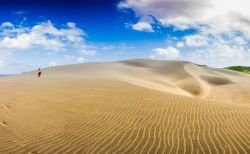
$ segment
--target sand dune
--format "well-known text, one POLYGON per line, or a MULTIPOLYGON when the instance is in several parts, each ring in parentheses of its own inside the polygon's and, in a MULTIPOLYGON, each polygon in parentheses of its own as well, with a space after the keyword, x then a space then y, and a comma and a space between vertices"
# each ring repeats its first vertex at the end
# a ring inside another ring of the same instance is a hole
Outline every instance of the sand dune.
POLYGON ((250 76, 232 71, 198 66, 192 63, 177 61, 131 60, 127 61, 104 63, 90 63, 55 67, 44 69, 42 78, 38 79, 34 71, 20 75, 0 78, 0 153, 6 154, 19 153, 117 153, 216 153, 240 153, 250 153, 250 76))

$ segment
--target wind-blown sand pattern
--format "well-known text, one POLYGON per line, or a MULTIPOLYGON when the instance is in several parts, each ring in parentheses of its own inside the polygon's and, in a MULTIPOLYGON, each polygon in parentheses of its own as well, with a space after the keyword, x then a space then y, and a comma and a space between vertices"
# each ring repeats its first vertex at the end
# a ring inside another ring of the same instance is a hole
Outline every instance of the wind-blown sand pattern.
POLYGON ((6 154, 19 153, 49 153, 53 154, 60 153, 148 153, 198 153, 239 154, 250 153, 250 76, 231 71, 198 66, 188 62, 141 60, 131 60, 129 61, 102 63, 91 63, 63 66, 44 69, 42 78, 38 79, 35 72, 14 76, 0 78, 0 153, 6 154))

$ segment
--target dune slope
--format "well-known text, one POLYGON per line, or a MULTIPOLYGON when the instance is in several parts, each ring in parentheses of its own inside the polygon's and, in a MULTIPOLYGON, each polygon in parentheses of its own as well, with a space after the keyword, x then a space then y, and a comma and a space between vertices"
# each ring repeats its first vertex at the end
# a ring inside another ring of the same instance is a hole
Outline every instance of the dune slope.
POLYGON ((35 72, 14 76, 0 78, 0 153, 95 153, 198 153, 250 153, 250 76, 228 70, 216 69, 198 66, 189 62, 142 60, 125 61, 105 63, 90 63, 55 67, 44 69, 42 78, 38 79, 35 72))

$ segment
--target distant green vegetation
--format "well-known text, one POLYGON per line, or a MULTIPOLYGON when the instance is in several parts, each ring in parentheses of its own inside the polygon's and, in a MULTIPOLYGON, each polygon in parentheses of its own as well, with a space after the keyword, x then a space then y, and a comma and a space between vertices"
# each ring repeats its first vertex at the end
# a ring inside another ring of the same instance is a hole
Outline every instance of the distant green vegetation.
POLYGON ((227 69, 240 72, 250 74, 250 67, 238 66, 231 66, 233 67, 229 67, 225 68, 227 69))

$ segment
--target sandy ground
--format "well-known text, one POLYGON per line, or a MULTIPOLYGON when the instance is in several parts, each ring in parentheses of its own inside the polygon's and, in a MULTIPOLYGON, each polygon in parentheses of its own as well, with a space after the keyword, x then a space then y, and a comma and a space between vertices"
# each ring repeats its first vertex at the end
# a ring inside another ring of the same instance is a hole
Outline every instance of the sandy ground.
POLYGON ((250 153, 250 76, 226 70, 198 66, 188 62, 141 60, 126 61, 106 63, 91 63, 63 66, 43 69, 42 78, 38 79, 35 72, 28 73, 16 76, 0 78, 0 154, 17 153, 95 153, 200 153, 230 153, 237 154, 250 153))

